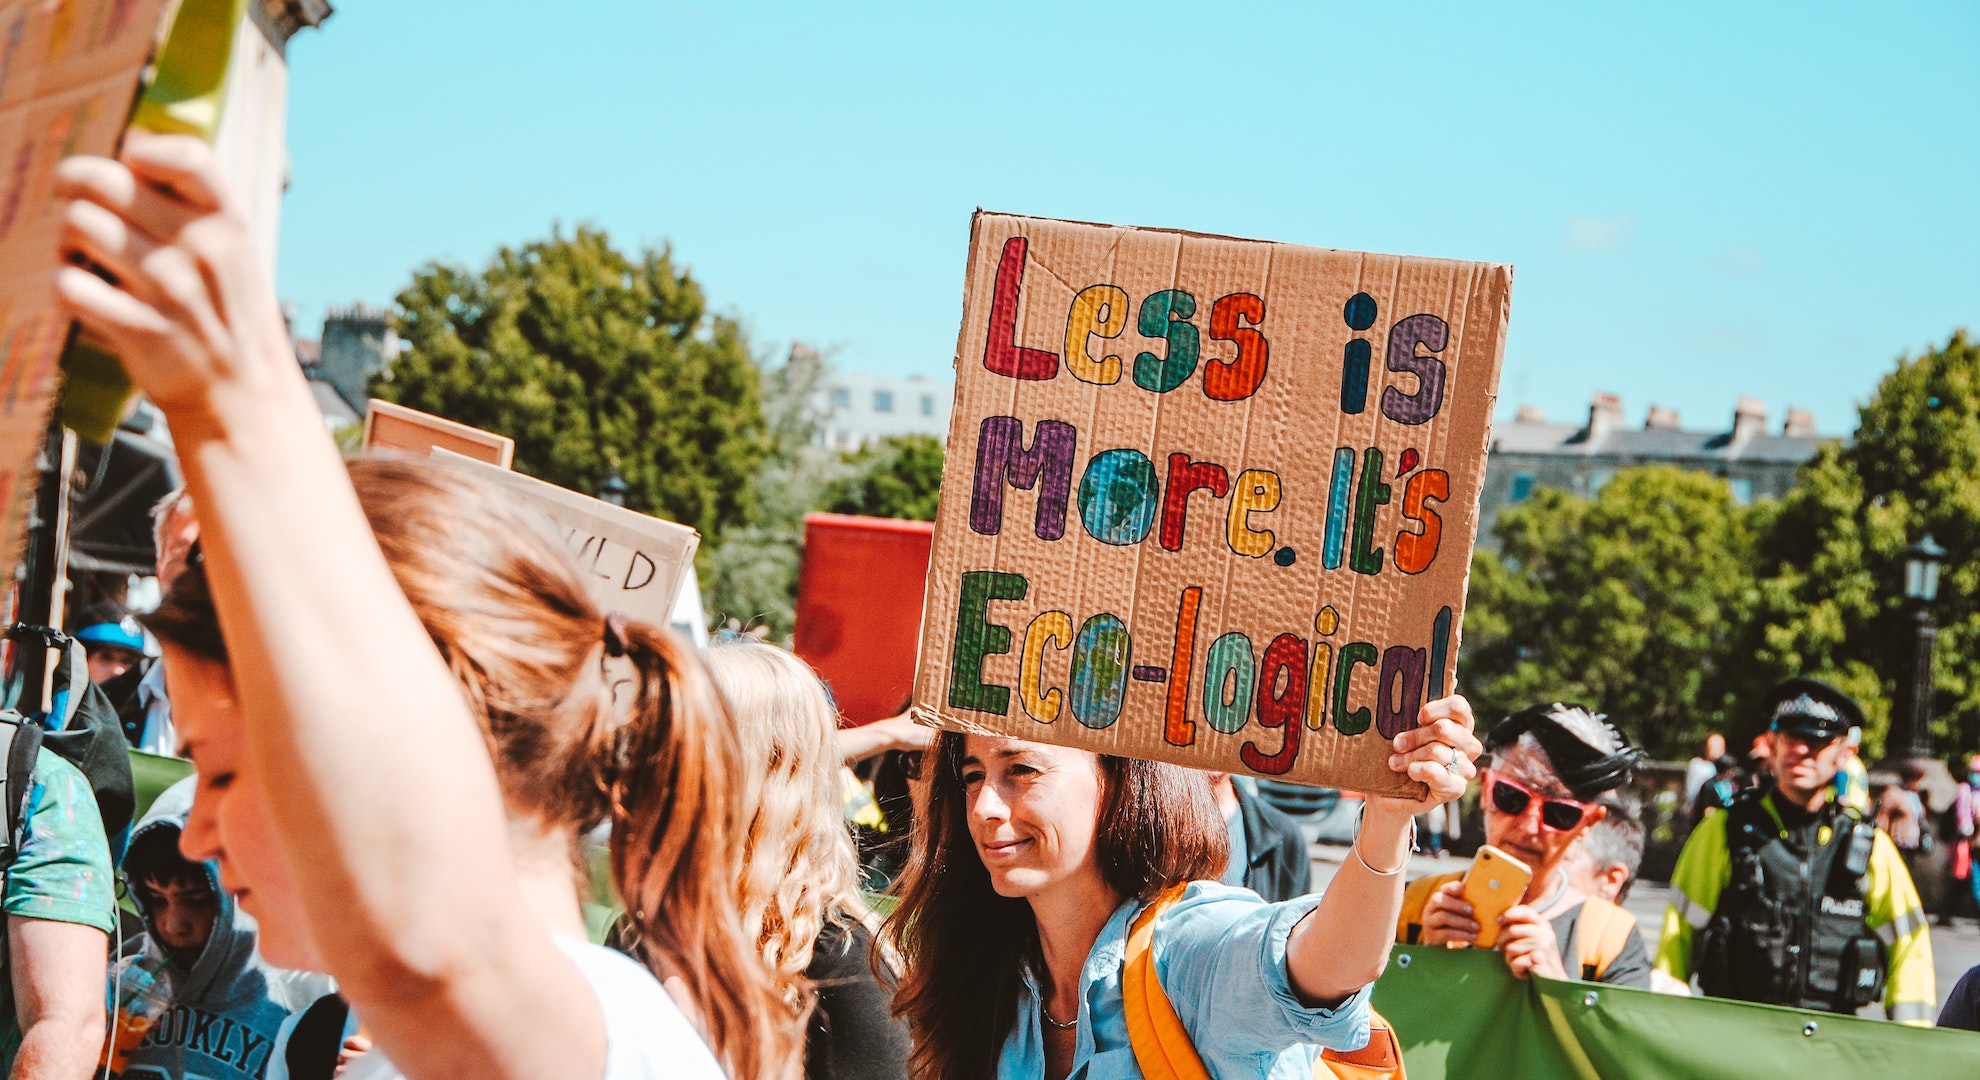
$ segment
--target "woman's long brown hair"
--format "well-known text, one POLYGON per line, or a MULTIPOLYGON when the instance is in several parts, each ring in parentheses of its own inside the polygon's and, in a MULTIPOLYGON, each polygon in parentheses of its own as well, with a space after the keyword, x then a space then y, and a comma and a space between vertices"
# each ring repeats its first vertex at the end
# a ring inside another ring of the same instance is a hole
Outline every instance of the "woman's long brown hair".
MULTIPOLYGON (((994 1076, 1002 1045, 1013 1025, 1024 966, 1037 960, 1037 929, 1027 900, 997 895, 969 832, 967 803, 961 775, 966 736, 944 732, 926 764, 917 796, 917 831, 911 841, 909 862, 897 887, 900 902, 883 927, 883 933, 904 966, 892 1009, 909 1022, 913 1038, 911 1074, 919 1080, 987 1080, 994 1076)), ((1122 897, 1146 899, 1177 883, 1220 877, 1229 858, 1227 830, 1204 773, 1171 765, 1100 754, 1098 759, 1103 787, 1093 851, 1106 883, 1122 897)))
MULTIPOLYGON (((506 493, 456 468, 398 459, 359 459, 348 468, 361 505, 401 588, 457 679, 488 743, 508 812, 569 833, 575 861, 581 835, 609 819, 614 879, 633 919, 638 957, 659 976, 684 981, 712 1049, 735 1080, 786 1080, 801 1069, 801 1035, 795 1018, 741 927, 736 891, 742 841, 734 795, 740 788, 740 750, 713 682, 691 648, 663 628, 614 618, 610 625, 568 557, 506 493), (612 682, 631 676, 630 703, 615 703, 612 682)), ((214 660, 227 660, 202 565, 184 572, 147 623, 160 638, 214 660)))

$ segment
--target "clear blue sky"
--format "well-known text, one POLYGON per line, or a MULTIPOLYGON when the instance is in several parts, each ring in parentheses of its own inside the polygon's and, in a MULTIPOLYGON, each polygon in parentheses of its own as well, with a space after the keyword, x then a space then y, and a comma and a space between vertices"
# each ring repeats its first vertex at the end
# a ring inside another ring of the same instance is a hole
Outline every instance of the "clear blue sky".
POLYGON ((1980 323, 1980 7, 1968 2, 1891 5, 1565 4, 824 4, 338 0, 333 18, 290 44, 292 187, 285 206, 278 284, 312 330, 327 304, 388 301, 428 259, 480 265, 497 249, 583 222, 604 227, 622 247, 670 243, 719 309, 744 317, 759 350, 780 352, 792 338, 834 348, 841 367, 887 374, 944 372, 955 349, 968 221, 973 208, 1204 231, 1343 248, 1509 262, 1517 267, 1501 405, 1540 404, 1555 418, 1582 417, 1593 390, 1620 392, 1633 424, 1652 402, 1680 408, 1686 427, 1727 426, 1736 395, 1813 409, 1823 431, 1842 432, 1893 359, 1980 323))

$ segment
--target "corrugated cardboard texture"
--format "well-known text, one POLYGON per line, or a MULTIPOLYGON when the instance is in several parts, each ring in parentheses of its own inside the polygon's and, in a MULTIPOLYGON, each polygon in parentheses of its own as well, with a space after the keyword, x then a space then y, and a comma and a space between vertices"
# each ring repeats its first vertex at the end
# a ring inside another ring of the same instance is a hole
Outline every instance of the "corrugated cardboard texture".
POLYGON ((0 580, 11 581, 21 548, 27 504, 36 484, 34 462, 43 440, 56 387, 58 361, 71 325, 52 292, 62 209, 52 197, 52 173, 59 159, 76 154, 111 155, 118 144, 168 4, 163 0, 110 0, 98 3, 0 0, 0 580))
POLYGON ((507 437, 375 398, 368 400, 362 447, 367 451, 380 450, 398 451, 425 457, 435 448, 505 469, 512 467, 514 441, 507 437))
POLYGON ((1509 266, 1336 251, 1157 230, 1112 227, 978 213, 973 223, 948 458, 926 592, 915 701, 921 719, 949 727, 1384 794, 1415 795, 1419 786, 1389 771, 1387 737, 1413 725, 1421 703, 1451 690, 1490 419, 1503 352, 1512 274, 1509 266))

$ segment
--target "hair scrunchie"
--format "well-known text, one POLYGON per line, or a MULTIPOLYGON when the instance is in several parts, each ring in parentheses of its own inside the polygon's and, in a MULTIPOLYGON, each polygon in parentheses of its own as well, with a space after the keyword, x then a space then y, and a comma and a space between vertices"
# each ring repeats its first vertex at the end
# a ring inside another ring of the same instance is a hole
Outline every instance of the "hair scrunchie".
POLYGON ((607 614, 604 620, 603 642, 606 654, 612 657, 623 657, 628 651, 625 616, 617 613, 607 614))

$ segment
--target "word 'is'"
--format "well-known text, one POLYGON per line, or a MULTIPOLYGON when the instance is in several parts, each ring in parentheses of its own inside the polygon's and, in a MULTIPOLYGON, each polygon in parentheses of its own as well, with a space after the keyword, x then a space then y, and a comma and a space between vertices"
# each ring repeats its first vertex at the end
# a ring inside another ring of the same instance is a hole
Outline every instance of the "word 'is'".
MULTIPOLYGON (((1233 345, 1232 357, 1208 359, 1201 386, 1208 399, 1227 402, 1249 399, 1261 387, 1270 366, 1271 343, 1264 333, 1266 301, 1250 292, 1233 292, 1210 306, 1207 337, 1233 345)), ((1202 362, 1202 331, 1193 321, 1200 307, 1192 292, 1171 288, 1150 293, 1136 309, 1136 330, 1144 337, 1163 343, 1163 354, 1143 350, 1134 357, 1130 376, 1135 385, 1158 394, 1173 391, 1189 380, 1202 362)), ((1382 388, 1382 414, 1400 424, 1425 424, 1442 410, 1447 371, 1444 362, 1433 354, 1446 349, 1449 325, 1435 314, 1421 313, 1397 321, 1389 331, 1385 363, 1390 372, 1413 375, 1419 385, 1408 395, 1393 385, 1382 388)), ((1029 240, 1020 236, 1006 240, 996 271, 983 365, 994 374, 1027 381, 1051 380, 1058 375, 1063 357, 1051 351, 1017 344, 1016 323, 1029 240)), ((1063 366, 1079 381, 1109 386, 1119 382, 1125 362, 1120 354, 1093 355, 1093 339, 1116 340, 1124 334, 1133 298, 1119 286, 1104 283, 1087 286, 1075 295, 1069 308, 1064 339, 1063 366)), ((1344 346, 1339 400, 1342 413, 1356 416, 1367 408, 1373 349, 1370 342, 1357 336, 1344 346)), ((1379 312, 1376 300, 1360 291, 1344 304, 1343 319, 1357 334, 1372 328, 1379 312)))

